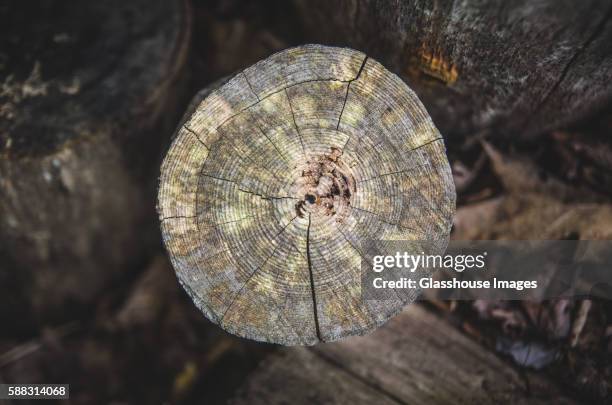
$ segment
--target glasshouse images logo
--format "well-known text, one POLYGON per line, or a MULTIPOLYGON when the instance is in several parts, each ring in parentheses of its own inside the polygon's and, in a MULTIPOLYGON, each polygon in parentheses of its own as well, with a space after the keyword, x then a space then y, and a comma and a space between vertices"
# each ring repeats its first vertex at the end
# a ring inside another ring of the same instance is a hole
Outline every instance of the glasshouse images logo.
POLYGON ((480 270, 485 268, 485 259, 487 252, 476 255, 427 255, 423 252, 416 255, 405 252, 398 252, 394 255, 378 255, 373 257, 373 271, 379 273, 386 269, 405 269, 413 273, 418 269, 427 270, 440 269, 453 270, 457 272, 462 272, 465 270, 476 269, 480 270))

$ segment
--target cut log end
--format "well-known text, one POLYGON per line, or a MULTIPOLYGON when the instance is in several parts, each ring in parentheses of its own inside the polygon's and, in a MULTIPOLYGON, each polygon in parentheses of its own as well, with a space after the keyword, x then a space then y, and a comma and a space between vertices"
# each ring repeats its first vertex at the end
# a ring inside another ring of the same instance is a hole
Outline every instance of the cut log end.
POLYGON ((207 96, 180 128, 161 168, 158 208, 164 240, 180 282, 207 317, 229 332, 248 338, 287 345, 312 344, 365 333, 380 325, 418 295, 416 291, 400 292, 395 300, 375 301, 361 299, 361 265, 371 260, 363 245, 372 240, 431 240, 447 242, 455 206, 455 192, 442 138, 418 98, 400 79, 364 54, 349 49, 308 45, 283 51, 243 71, 207 96))

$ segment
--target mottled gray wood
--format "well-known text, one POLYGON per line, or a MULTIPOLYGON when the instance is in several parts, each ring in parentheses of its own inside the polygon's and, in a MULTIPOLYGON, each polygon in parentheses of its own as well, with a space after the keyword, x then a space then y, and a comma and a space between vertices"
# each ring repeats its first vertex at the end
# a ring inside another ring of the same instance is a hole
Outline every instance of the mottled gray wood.
POLYGON ((494 136, 527 136, 571 123, 606 104, 612 95, 612 46, 612 2, 604 0, 485 1, 383 0, 295 0, 310 40, 333 45, 349 46, 366 52, 403 77, 418 94, 444 135, 465 134, 490 126, 494 136))
POLYGON ((532 375, 520 376, 517 371, 480 345, 465 336, 446 322, 417 305, 413 305, 369 336, 351 338, 344 341, 308 348, 283 348, 264 361, 251 375, 238 392, 231 404, 279 404, 283 403, 302 404, 321 402, 338 404, 353 403, 448 404, 543 404, 550 403, 573 404, 574 402, 562 394, 558 388, 539 376, 532 375))
POLYGON ((371 239, 438 240, 437 249, 443 249, 448 239, 455 202, 454 187, 442 139, 418 98, 402 81, 374 60, 350 49, 308 45, 279 52, 240 73, 209 94, 180 128, 161 168, 158 208, 164 241, 180 282, 206 316, 229 332, 252 339, 289 345, 307 345, 365 333, 375 328, 415 299, 417 291, 407 290, 388 302, 361 300, 361 260, 371 260, 362 245, 371 239))

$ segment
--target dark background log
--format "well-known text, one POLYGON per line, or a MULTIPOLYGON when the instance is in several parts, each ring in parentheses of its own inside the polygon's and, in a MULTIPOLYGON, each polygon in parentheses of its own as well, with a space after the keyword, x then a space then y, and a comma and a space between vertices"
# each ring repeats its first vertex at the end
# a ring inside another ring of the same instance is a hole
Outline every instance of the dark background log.
POLYGON ((612 74, 612 3, 604 0, 568 1, 549 0, 536 2, 527 0, 482 2, 470 0, 465 2, 422 0, 413 1, 361 0, 343 0, 331 2, 324 0, 296 0, 308 37, 326 44, 347 45, 369 54, 403 77, 421 98, 444 136, 467 135, 485 128, 497 135, 528 137, 575 122, 603 106, 610 100, 612 85, 609 79, 612 74))
POLYGON ((190 16, 186 1, 113 1, 94 2, 45 0, 37 3, 2 2, 0 80, 2 84, 0 122, 0 294, 3 298, 0 313, 0 323, 13 319, 11 333, 22 333, 38 322, 65 320, 85 311, 102 290, 128 270, 143 264, 146 250, 160 243, 154 224, 153 195, 161 148, 178 118, 176 105, 182 95, 183 71, 189 46, 190 16))

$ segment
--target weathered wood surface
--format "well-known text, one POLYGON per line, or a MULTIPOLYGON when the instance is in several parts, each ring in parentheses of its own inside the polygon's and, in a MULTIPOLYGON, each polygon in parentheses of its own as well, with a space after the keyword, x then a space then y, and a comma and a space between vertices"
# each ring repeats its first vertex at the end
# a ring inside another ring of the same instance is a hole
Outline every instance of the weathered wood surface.
POLYGON ((185 64, 190 32, 187 3, 182 1, 114 0, 92 2, 47 0, 39 2, 3 2, 0 12, 0 45, 0 216, 0 324, 11 322, 10 331, 21 334, 27 324, 53 321, 76 316, 75 311, 84 311, 102 289, 130 268, 135 269, 144 259, 143 248, 157 245, 155 223, 155 176, 162 145, 177 117, 172 112, 180 88, 178 80, 185 64))
POLYGON ((401 314, 369 336, 351 338, 341 342, 320 345, 312 348, 282 348, 259 365, 231 402, 236 405, 247 404, 304 404, 317 403, 360 404, 364 403, 443 404, 540 404, 550 403, 569 404, 575 403, 562 394, 559 389, 539 376, 529 374, 522 376, 502 360, 452 327, 446 322, 418 305, 411 305, 401 314))
POLYGON ((551 0, 484 1, 384 0, 295 0, 310 40, 326 44, 348 46, 364 51, 404 78, 417 93, 444 135, 467 134, 488 127, 493 135, 527 136, 574 122, 610 101, 612 90, 612 2, 605 0, 565 1, 551 0))
POLYGON ((415 290, 388 301, 360 300, 360 262, 368 259, 363 242, 385 239, 434 240, 438 250, 446 247, 455 203, 455 192, 442 138, 415 94, 396 76, 362 53, 346 49, 312 45, 285 50, 243 71, 207 97, 180 129, 161 167, 158 209, 165 244, 182 285, 207 317, 231 333, 252 339, 291 345, 330 341, 351 335, 362 334, 378 326, 415 298, 415 290))

